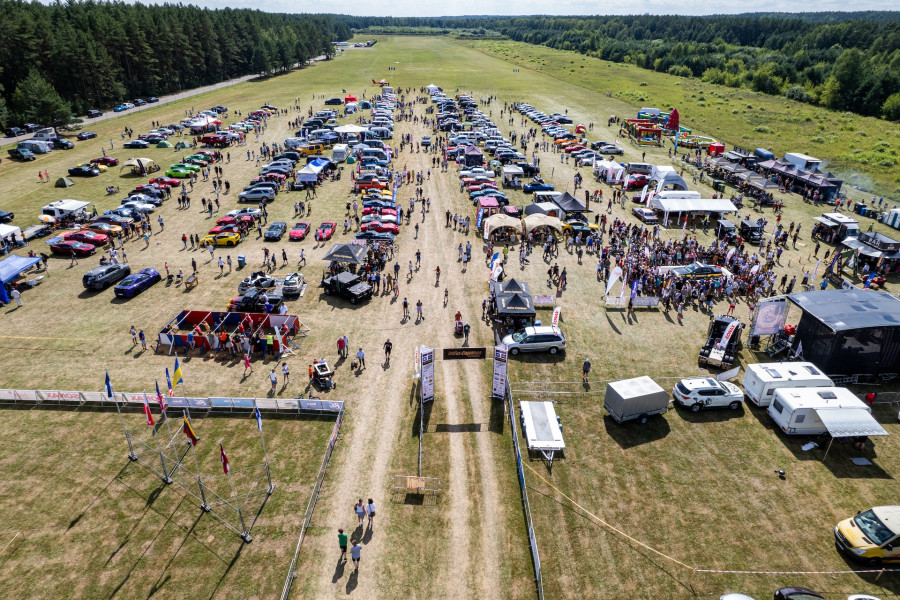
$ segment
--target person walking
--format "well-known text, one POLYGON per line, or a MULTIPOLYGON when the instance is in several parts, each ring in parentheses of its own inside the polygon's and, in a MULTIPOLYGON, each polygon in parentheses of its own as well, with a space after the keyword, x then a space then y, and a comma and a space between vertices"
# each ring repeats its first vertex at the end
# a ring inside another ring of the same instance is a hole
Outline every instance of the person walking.
POLYGON ((420 321, 424 320, 423 311, 423 305, 421 300, 418 300, 416 304, 417 316, 417 323, 420 321))
POLYGON ((277 387, 277 383, 278 379, 275 371, 275 367, 273 366, 270 372, 271 390, 272 394, 276 391, 277 387))
MULTIPOLYGON (((360 365, 361 370, 366 368, 365 361, 365 354, 362 348, 360 347, 356 355, 360 365)), ((362 502, 362 500, 359 501, 362 502)))
POLYGON ((464 335, 464 343, 468 343, 470 330, 470 326, 468 322, 467 321, 464 325, 463 329, 464 335))
POLYGON ((343 529, 338 529, 338 537, 339 547, 341 550, 341 554, 339 560, 346 561, 346 557, 348 541, 348 536, 345 534, 343 529))
POLYGON ((403 318, 408 320, 409 316, 409 304, 408 300, 405 296, 402 303, 403 313, 403 318))
POLYGON ((359 569, 359 565, 361 556, 361 547, 358 541, 354 540, 351 549, 351 559, 356 571, 360 570, 359 569))
POLYGON ((589 358, 586 357, 583 365, 582 372, 583 370, 582 379, 583 382, 587 382, 588 378, 591 368, 591 364, 589 358))
POLYGON ((388 338, 384 344, 385 360, 387 362, 391 361, 390 360, 391 353, 392 349, 392 344, 389 338, 388 338))
POLYGON ((358 501, 354 506, 354 510, 356 514, 358 521, 358 528, 362 528, 366 514, 366 508, 361 497, 358 501))
POLYGON ((376 513, 375 508, 375 504, 372 498, 368 498, 368 502, 366 506, 366 510, 368 514, 368 519, 367 528, 373 531, 374 527, 374 518, 376 513))
POLYGON ((21 299, 21 295, 18 289, 14 288, 10 295, 15 302, 17 306, 16 308, 19 308, 23 306, 21 299))
POLYGON ((248 369, 250 374, 254 372, 251 366, 251 363, 249 353, 246 353, 243 358, 244 366, 243 377, 246 377, 248 373, 248 369))
POLYGON ((287 362, 283 362, 282 365, 282 370, 284 381, 283 380, 283 385, 285 386, 289 384, 289 368, 287 362))

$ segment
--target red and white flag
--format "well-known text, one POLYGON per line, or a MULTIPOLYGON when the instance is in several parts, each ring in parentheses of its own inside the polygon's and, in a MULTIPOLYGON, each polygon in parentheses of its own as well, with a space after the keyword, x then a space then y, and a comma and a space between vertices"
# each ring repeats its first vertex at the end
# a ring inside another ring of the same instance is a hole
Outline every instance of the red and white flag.
POLYGON ((147 395, 144 392, 144 412, 146 417, 147 425, 151 426, 155 425, 151 412, 147 395))
POLYGON ((163 395, 161 394, 159 386, 157 380, 156 385, 156 391, 157 401, 160 406, 162 412, 165 413, 167 406, 163 395))
POLYGON ((227 475, 230 471, 229 461, 222 444, 220 440, 219 444, 220 446, 220 456, 223 468, 224 473, 227 475))

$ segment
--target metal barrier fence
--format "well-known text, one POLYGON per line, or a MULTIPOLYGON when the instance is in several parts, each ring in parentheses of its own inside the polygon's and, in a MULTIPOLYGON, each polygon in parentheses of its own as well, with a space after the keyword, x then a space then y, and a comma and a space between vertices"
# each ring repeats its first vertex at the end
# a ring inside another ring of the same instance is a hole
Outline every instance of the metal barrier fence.
POLYGON ((333 451, 339 436, 344 414, 343 407, 338 415, 327 444, 325 453, 317 477, 316 482, 306 509, 302 527, 286 578, 280 598, 285 600, 289 598, 295 576, 296 565, 306 532, 310 525, 320 492, 333 451))
POLYGON ((508 407, 508 415, 511 428, 511 434, 521 492, 521 498, 528 534, 530 548, 532 554, 537 596, 539 600, 544 600, 543 585, 539 552, 533 525, 524 475, 524 469, 521 457, 515 413, 511 389, 508 383, 506 389, 506 395, 508 407))

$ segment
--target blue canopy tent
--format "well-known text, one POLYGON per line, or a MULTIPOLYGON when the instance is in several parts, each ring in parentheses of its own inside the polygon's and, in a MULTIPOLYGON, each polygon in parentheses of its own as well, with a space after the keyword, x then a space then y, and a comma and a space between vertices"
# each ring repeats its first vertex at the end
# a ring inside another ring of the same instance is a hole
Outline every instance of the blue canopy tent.
POLYGON ((26 257, 15 255, 11 255, 0 262, 0 294, 0 302, 9 303, 10 299, 6 289, 6 284, 13 281, 18 277, 20 273, 30 268, 42 260, 38 257, 26 257))

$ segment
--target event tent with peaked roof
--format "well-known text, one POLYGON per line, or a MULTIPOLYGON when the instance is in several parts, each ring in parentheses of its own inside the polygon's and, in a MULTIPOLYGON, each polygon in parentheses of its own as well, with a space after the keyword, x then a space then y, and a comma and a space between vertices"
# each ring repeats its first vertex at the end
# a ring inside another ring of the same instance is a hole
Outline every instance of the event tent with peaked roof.
POLYGON ((362 264, 365 258, 367 251, 367 247, 350 244, 335 243, 328 251, 321 260, 339 262, 351 264, 362 264))

